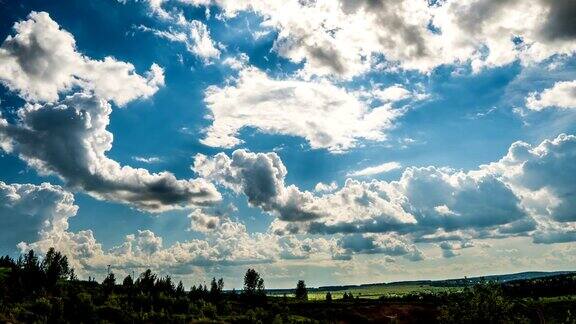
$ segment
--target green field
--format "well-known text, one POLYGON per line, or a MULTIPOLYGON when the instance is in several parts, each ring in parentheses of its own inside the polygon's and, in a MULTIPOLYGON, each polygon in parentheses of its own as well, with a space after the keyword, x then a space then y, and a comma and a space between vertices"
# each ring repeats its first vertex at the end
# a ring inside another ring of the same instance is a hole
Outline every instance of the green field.
MULTIPOLYGON (((380 285, 355 287, 347 289, 330 291, 333 299, 341 299, 344 293, 352 293, 354 297, 373 299, 377 299, 383 296, 393 297, 396 296, 401 296, 413 293, 429 293, 452 292, 462 291, 462 288, 458 287, 446 287, 432 286, 424 284, 401 284, 387 285, 384 284, 380 285)), ((315 289, 309 289, 308 294, 309 300, 324 300, 328 291, 326 290, 319 291, 315 289)), ((280 297, 284 296, 285 291, 277 291, 269 293, 270 296, 280 297)), ((286 291, 286 297, 294 297, 293 292, 286 291)))

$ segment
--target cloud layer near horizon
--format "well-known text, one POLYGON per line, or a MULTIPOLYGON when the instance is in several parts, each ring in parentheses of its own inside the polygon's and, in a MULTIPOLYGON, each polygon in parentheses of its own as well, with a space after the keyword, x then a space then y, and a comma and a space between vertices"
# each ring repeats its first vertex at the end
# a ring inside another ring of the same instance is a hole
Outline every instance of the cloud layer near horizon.
POLYGON ((76 214, 73 196, 59 187, 46 184, 39 186, 0 183, 2 208, 16 216, 11 221, 17 221, 21 214, 32 220, 29 241, 18 244, 22 250, 33 248, 43 252, 53 245, 70 255, 75 266, 82 271, 102 269, 109 263, 118 269, 142 269, 151 265, 184 274, 194 267, 264 263, 312 258, 348 261, 357 254, 380 254, 392 257, 402 256, 411 261, 421 261, 427 257, 414 244, 437 244, 446 258, 456 257, 461 249, 473 247, 475 240, 528 236, 536 243, 552 243, 574 241, 576 229, 572 202, 565 193, 574 191, 572 183, 556 172, 560 168, 567 170, 563 163, 570 163, 576 153, 576 136, 561 135, 535 146, 520 142, 512 144, 508 154, 498 161, 467 172, 432 167, 422 168, 409 167, 398 181, 388 182, 373 180, 367 183, 349 179, 340 190, 318 196, 292 188, 301 195, 305 195, 319 212, 314 219, 289 218, 282 204, 286 188, 284 183, 285 169, 274 153, 256 154, 238 150, 231 161, 224 154, 216 157, 221 160, 217 166, 202 156, 197 157, 196 171, 241 194, 245 194, 253 205, 277 214, 280 220, 273 222, 267 233, 248 233, 245 226, 226 215, 210 215, 198 209, 190 214, 191 228, 202 233, 205 238, 179 242, 164 248, 162 238, 147 229, 128 235, 123 243, 105 251, 90 230, 75 232, 68 231, 68 219, 76 214), (394 217, 410 217, 403 222, 389 223, 393 212, 402 214, 394 217), (299 231, 319 234, 342 233, 331 237, 301 235, 299 231), (331 210, 321 210, 325 203, 331 210), (544 183, 535 179, 548 179, 544 183), (31 207, 23 210, 24 205, 31 207))

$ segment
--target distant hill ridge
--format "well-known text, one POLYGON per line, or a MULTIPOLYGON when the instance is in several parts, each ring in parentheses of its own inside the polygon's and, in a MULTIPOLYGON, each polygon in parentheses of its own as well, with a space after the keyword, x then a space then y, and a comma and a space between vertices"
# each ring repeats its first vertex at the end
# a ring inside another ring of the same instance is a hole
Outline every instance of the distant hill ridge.
MULTIPOLYGON (((339 291, 352 289, 365 288, 377 286, 414 285, 425 285, 441 287, 455 287, 475 284, 484 281, 508 282, 518 280, 526 280, 556 276, 570 274, 576 274, 576 271, 554 271, 550 272, 540 271, 528 271, 526 272, 522 272, 510 274, 493 275, 459 278, 435 280, 422 280, 402 281, 374 283, 354 285, 322 286, 314 288, 315 287, 308 287, 309 291, 339 291)), ((268 292, 290 292, 294 289, 267 289, 268 292)))
POLYGON ((576 273, 576 271, 555 271, 551 272, 537 271, 530 271, 526 272, 522 272, 510 274, 492 275, 453 279, 431 280, 400 281, 385 283, 375 283, 355 285, 331 286, 322 286, 315 288, 310 288, 319 291, 332 291, 345 290, 353 288, 361 288, 366 287, 388 285, 388 286, 399 285, 419 285, 442 286, 461 286, 467 284, 474 284, 483 281, 492 281, 505 282, 517 280, 524 280, 555 276, 576 273))

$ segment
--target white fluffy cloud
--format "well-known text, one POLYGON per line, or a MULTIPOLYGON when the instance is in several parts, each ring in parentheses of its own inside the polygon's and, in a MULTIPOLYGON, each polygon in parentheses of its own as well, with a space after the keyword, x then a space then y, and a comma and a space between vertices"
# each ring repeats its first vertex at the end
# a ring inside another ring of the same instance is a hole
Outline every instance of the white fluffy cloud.
POLYGON ((560 222, 576 222, 576 206, 575 202, 576 186, 572 180, 576 172, 576 167, 573 162, 576 158, 576 136, 562 134, 551 140, 545 140, 538 145, 534 146, 524 142, 517 142, 512 144, 507 154, 499 161, 483 167, 487 171, 500 174, 512 187, 522 199, 522 204, 536 215, 541 216, 560 222))
POLYGON ((275 29, 278 33, 274 47, 279 54, 295 62, 302 62, 304 75, 336 75, 347 78, 365 72, 378 65, 381 57, 403 68, 427 72, 443 64, 470 63, 475 72, 486 67, 502 66, 519 60, 526 64, 541 61, 554 55, 570 55, 576 51, 576 35, 571 17, 576 13, 576 5, 570 0, 503 1, 495 0, 457 0, 439 1, 432 4, 425 0, 379 1, 322 0, 318 1, 208 0, 188 0, 180 2, 196 5, 217 5, 221 7, 225 16, 232 17, 241 11, 251 11, 262 17, 262 29, 275 29))
MULTIPOLYGON (((176 274, 186 274, 193 273, 196 267, 252 265, 256 264, 277 262, 283 259, 304 259, 312 256, 329 259, 337 249, 335 240, 320 238, 311 238, 281 237, 268 233, 259 233, 249 234, 244 225, 225 217, 213 227, 204 233, 204 238, 193 239, 164 246, 162 237, 149 230, 139 230, 134 234, 127 235, 122 243, 108 250, 103 249, 102 244, 98 242, 91 230, 71 232, 62 227, 58 230, 41 232, 38 239, 20 243, 18 246, 22 252, 32 249, 40 253, 45 253, 51 246, 66 254, 78 274, 84 277, 97 274, 103 274, 109 264, 115 272, 127 274, 132 270, 141 271, 148 268, 158 271, 176 274)), ((195 219, 200 213, 193 213, 195 219)))
POLYGON ((499 161, 468 172, 436 167, 408 167, 399 180, 390 182, 373 180, 369 181, 347 180, 343 187, 332 192, 319 191, 315 194, 285 184, 286 168, 275 153, 251 153, 241 150, 235 151, 231 158, 221 153, 212 158, 197 155, 194 170, 199 174, 239 193, 245 194, 252 205, 277 215, 270 227, 271 231, 278 234, 311 233, 316 234, 351 233, 397 233, 425 242, 457 241, 461 243, 478 238, 501 238, 521 235, 533 237, 534 241, 543 243, 564 242, 574 237, 575 222, 573 198, 576 189, 572 181, 572 174, 576 174, 572 162, 576 157, 576 136, 561 135, 552 140, 546 140, 534 147, 522 141, 512 144, 509 153, 499 161), (565 223, 563 229, 559 222, 565 223), (287 204, 292 201, 301 203, 287 204))
POLYGON ((0 226, 3 230, 0 240, 0 245, 6 249, 12 249, 22 241, 37 240, 42 233, 62 232, 68 230, 68 218, 75 216, 78 208, 74 203, 73 195, 65 191, 61 187, 45 183, 40 185, 26 184, 6 184, 0 180, 0 226))
POLYGON ((117 61, 109 57, 101 61, 92 60, 77 52, 73 36, 64 30, 45 13, 32 12, 26 21, 15 23, 16 35, 7 37, 0 49, 0 80, 27 100, 32 101, 20 108, 14 121, 10 123, 0 116, 0 149, 20 156, 27 164, 43 174, 57 174, 71 189, 84 191, 97 198, 125 203, 140 209, 155 212, 210 203, 219 200, 220 196, 213 185, 201 179, 179 180, 170 172, 152 173, 146 170, 123 166, 107 157, 106 153, 112 148, 113 135, 106 130, 112 109, 107 100, 123 105, 135 98, 152 96, 164 82, 163 70, 154 64, 147 78, 135 74, 132 64, 117 61), (59 101, 59 94, 74 87, 81 87, 84 92, 71 95, 59 101), (31 103, 46 101, 49 103, 31 103))
POLYGON ((393 108, 389 103, 375 108, 371 108, 350 92, 324 81, 278 80, 269 77, 263 72, 251 66, 240 71, 234 84, 222 87, 212 86, 206 90, 205 101, 213 119, 206 136, 201 142, 209 146, 222 147, 234 147, 242 142, 237 136, 239 131, 246 127, 252 127, 263 133, 298 136, 306 139, 313 149, 324 148, 334 152, 343 151, 354 147, 359 139, 379 141, 386 139, 385 131, 391 128, 394 120, 402 114, 402 110, 393 108))
POLYGON ((9 124, 6 120, 0 119, 0 148, 17 154, 29 165, 43 174, 56 174, 65 181, 68 186, 76 190, 82 190, 97 198, 125 203, 140 209, 155 212, 198 204, 202 205, 219 200, 220 196, 213 185, 202 179, 178 180, 170 172, 151 173, 144 169, 137 169, 127 166, 122 166, 105 155, 111 149, 113 137, 106 129, 112 109, 107 102, 92 95, 82 94, 74 94, 59 102, 42 105, 36 104, 28 104, 19 110, 17 124, 9 124))
POLYGON ((267 233, 249 233, 244 225, 225 216, 213 216, 199 209, 190 215, 192 229, 203 233, 205 237, 181 242, 165 247, 162 238, 147 229, 127 236, 123 243, 106 252, 91 231, 68 232, 67 220, 77 212, 72 196, 59 188, 45 184, 41 186, 0 184, 2 198, 1 215, 28 211, 40 217, 37 223, 38 240, 18 245, 23 250, 33 248, 43 252, 53 246, 69 255, 75 268, 84 271, 102 271, 108 263, 116 269, 142 269, 153 265, 171 272, 188 273, 195 267, 218 265, 240 265, 312 258, 328 260, 350 260, 353 255, 376 254, 401 257, 414 261, 422 260, 425 255, 413 244, 437 244, 444 257, 454 257, 477 244, 473 240, 530 236, 534 243, 548 244, 575 241, 576 225, 572 195, 575 191, 570 175, 576 172, 570 165, 576 155, 576 136, 562 135, 534 146, 521 142, 514 143, 506 156, 496 162, 468 172, 432 167, 406 169, 399 181, 376 181, 364 182, 349 180, 338 190, 318 196, 285 185, 286 168, 275 153, 259 154, 238 150, 230 157, 220 154, 212 159, 198 155, 194 168, 196 172, 248 197, 251 204, 278 214, 280 218, 275 220, 267 233), (311 219, 282 216, 283 196, 288 188, 309 198, 306 205, 318 213, 311 219), (291 233, 306 232, 320 234, 345 233, 329 237, 291 235, 291 233))
POLYGON ((556 83, 551 87, 539 93, 531 93, 526 100, 526 107, 530 109, 539 111, 546 108, 555 107, 567 109, 571 109, 576 108, 576 81, 561 81, 556 83))
MULTIPOLYGON (((244 150, 235 150, 231 157, 221 153, 212 158, 201 155, 196 156, 193 169, 202 177, 220 184, 236 192, 246 195, 250 204, 277 215, 280 220, 300 223, 311 220, 333 223, 339 223, 358 217, 371 223, 376 222, 383 227, 394 228, 415 222, 414 218, 403 210, 399 202, 389 198, 393 191, 391 187, 383 183, 361 183, 357 181, 348 180, 343 188, 334 193, 317 196, 310 192, 300 190, 294 185, 286 186, 285 181, 287 171, 284 165, 276 153, 251 153, 244 150), (379 186, 381 192, 377 193, 369 192, 373 186, 379 186)), ((346 224, 353 227, 355 224, 346 224)), ((292 232, 293 228, 287 231, 292 232)))
POLYGON ((333 212, 324 217, 302 224, 295 228, 290 224, 274 224, 278 233, 286 232, 305 231, 315 233, 394 232, 423 234, 441 229, 452 231, 459 229, 477 229, 492 228, 523 219, 527 215, 519 206, 519 200, 508 186, 492 175, 477 175, 429 167, 427 168, 409 168, 404 171, 400 180, 390 182, 373 180, 367 181, 347 180, 343 187, 332 194, 318 197, 316 201, 327 208, 332 208, 333 212))
POLYGON ((329 184, 327 184, 320 182, 318 183, 317 183, 314 189, 315 192, 331 192, 337 189, 338 187, 337 183, 336 182, 332 182, 329 184))
POLYGON ((163 69, 154 63, 145 77, 136 74, 132 64, 119 61, 111 57, 106 57, 102 60, 93 60, 83 55, 77 51, 74 38, 71 34, 64 30, 44 12, 32 12, 26 21, 19 22, 14 25, 15 35, 7 37, 0 48, 0 82, 26 99, 32 101, 56 101, 61 93, 70 90, 75 87, 80 87, 104 99, 113 101, 121 106, 137 98, 146 98, 152 96, 164 83, 163 69))
POLYGON ((191 268, 215 265, 237 265, 255 263, 270 262, 279 259, 280 249, 277 236, 262 234, 248 234, 244 225, 227 220, 206 235, 205 239, 194 239, 182 242, 177 242, 170 246, 163 247, 163 239, 150 230, 139 230, 134 234, 130 234, 126 236, 123 243, 108 250, 103 249, 91 230, 72 232, 67 231, 43 233, 37 241, 19 244, 19 248, 23 251, 32 249, 44 254, 51 246, 67 255, 79 274, 85 276, 89 274, 102 273, 108 264, 117 270, 123 270, 133 269, 141 271, 147 268, 151 268, 165 272, 180 273, 190 273, 191 268))

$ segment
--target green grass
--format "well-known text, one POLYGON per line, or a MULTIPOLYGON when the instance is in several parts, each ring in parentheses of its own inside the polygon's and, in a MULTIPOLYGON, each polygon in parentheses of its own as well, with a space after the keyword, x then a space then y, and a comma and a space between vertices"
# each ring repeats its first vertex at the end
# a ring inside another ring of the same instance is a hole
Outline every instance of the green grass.
POLYGON ((538 299, 539 302, 543 304, 549 303, 564 302, 572 302, 576 301, 576 295, 568 295, 564 296, 560 296, 546 297, 542 297, 538 299))
MULTIPOLYGON (((342 290, 330 291, 333 299, 341 299, 344 293, 352 293, 354 297, 377 299, 383 296, 401 296, 413 293, 429 293, 452 292, 462 291, 462 288, 456 287, 439 287, 427 285, 409 284, 403 285, 379 285, 362 287, 358 287, 342 290)), ((309 290, 308 294, 309 300, 324 300, 328 291, 321 291, 309 290)), ((279 297, 283 296, 283 293, 273 293, 269 295, 279 297)), ((285 294, 289 297, 294 297, 294 294, 285 294)))
POLYGON ((2 280, 6 277, 7 277, 11 270, 8 268, 0 268, 0 280, 2 280))

